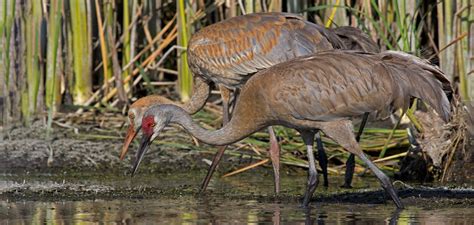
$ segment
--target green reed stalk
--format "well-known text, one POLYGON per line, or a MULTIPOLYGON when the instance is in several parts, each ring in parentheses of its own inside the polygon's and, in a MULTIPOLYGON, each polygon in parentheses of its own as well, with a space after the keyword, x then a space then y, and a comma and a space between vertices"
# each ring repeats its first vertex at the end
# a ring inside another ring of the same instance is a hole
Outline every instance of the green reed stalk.
POLYGON ((397 0, 394 1, 393 6, 395 8, 395 12, 396 22, 399 29, 401 41, 403 43, 401 51, 402 50, 406 52, 410 50, 408 38, 408 31, 406 25, 406 19, 408 18, 405 18, 406 12, 406 0, 402 0, 401 3, 397 0))
MULTIPOLYGON (((465 65, 466 65, 465 59, 467 55, 465 55, 465 51, 463 50, 463 46, 468 38, 464 38, 458 42, 455 46, 455 53, 454 59, 456 63, 454 64, 458 67, 455 70, 457 71, 459 78, 459 91, 463 100, 468 102, 470 99, 468 92, 468 89, 466 73, 466 69, 465 65)), ((463 32, 467 32, 469 31, 463 27, 463 23, 461 22, 461 18, 466 16, 462 12, 467 10, 463 6, 462 1, 457 1, 457 12, 454 19, 454 36, 460 36, 463 32)))
POLYGON ((91 71, 92 59, 90 50, 91 42, 91 32, 88 28, 88 14, 86 6, 86 1, 82 0, 70 0, 71 16, 72 41, 74 77, 73 97, 74 103, 80 105, 85 103, 90 98, 92 91, 91 71))
POLYGON ((470 98, 473 99, 474 97, 474 21, 474 5, 471 5, 468 12, 469 16, 468 17, 468 21, 471 21, 468 26, 467 31, 468 29, 470 33, 468 35, 468 40, 466 44, 467 47, 466 54, 468 56, 468 60, 467 65, 466 74, 468 81, 468 90, 470 98))
MULTIPOLYGON (((192 89, 192 76, 189 70, 187 57, 187 53, 185 51, 178 54, 180 55, 180 59, 178 67, 178 81, 180 96, 182 101, 185 102, 189 100, 191 95, 192 89)), ((178 31, 179 29, 178 36, 178 45, 185 47, 187 47, 188 43, 188 28, 186 20, 186 16, 185 7, 186 7, 185 0, 179 0, 177 5, 178 9, 178 31)))
MULTIPOLYGON (((374 20, 369 18, 376 29, 377 29, 378 33, 383 33, 380 31, 382 31, 380 27, 377 23, 383 22, 385 29, 387 29, 389 35, 394 39, 396 39, 396 36, 391 29, 391 27, 387 19, 382 13, 378 6, 378 5, 375 0, 371 0, 371 3, 372 7, 380 17, 378 22, 374 21, 374 20)), ((393 46, 387 41, 386 43, 390 50, 391 49, 396 50, 395 47, 397 47, 397 49, 401 49, 397 46, 393 46)), ((388 40, 388 37, 385 37, 385 35, 383 35, 382 38, 385 38, 383 39, 388 40)))
MULTIPOLYGON (((0 42, 0 44, 5 44, 5 40, 3 39, 5 31, 5 27, 7 19, 7 1, 3 1, 0 7, 0 40, 2 40, 2 42, 0 42)), ((3 45, 2 45, 0 51, 0 58, 1 60, 4 53, 3 49, 3 45)))
MULTIPOLYGON (((453 1, 444 1, 443 6, 444 4, 444 15, 446 28, 445 31, 445 38, 447 44, 453 40, 453 29, 455 25, 454 23, 453 25, 453 16, 454 18, 453 5, 456 3, 453 1)), ((444 67, 440 68, 449 76, 453 76, 454 74, 454 61, 455 55, 454 48, 452 47, 448 47, 444 52, 444 67)), ((440 46, 440 48, 444 47, 445 46, 440 46)), ((452 77, 451 80, 453 79, 452 77)))
POLYGON ((28 125, 30 114, 35 114, 37 105, 38 93, 42 74, 41 67, 39 63, 40 59, 41 49, 40 43, 41 37, 41 24, 42 18, 41 1, 29 1, 27 4, 27 20, 25 21, 26 31, 26 64, 27 86, 28 86, 27 93, 27 98, 22 98, 22 104, 25 104, 22 111, 25 118, 25 121, 28 125))
MULTIPOLYGON (((333 7, 332 7, 330 15, 325 25, 325 27, 329 28, 332 24, 332 23, 336 22, 334 20, 337 10, 338 6, 339 6, 340 0, 336 0, 336 2, 335 2, 333 7)), ((337 25, 337 22, 336 23, 337 25)))
MULTIPOLYGON (((114 18, 114 13, 113 2, 111 1, 106 1, 104 4, 104 30, 105 44, 110 53, 107 54, 107 58, 110 60, 109 55, 112 51, 112 46, 110 46, 110 44, 108 40, 108 35, 115 37, 115 28, 119 25, 115 24, 118 22, 114 18), (110 34, 107 33, 110 31, 110 34)), ((104 80, 104 85, 106 86, 105 91, 106 95, 107 93, 108 95, 109 89, 108 79, 112 78, 112 76, 114 76, 112 59, 108 64, 107 71, 107 73, 110 77, 106 80, 104 80)))
POLYGON ((254 11, 254 0, 246 0, 245 3, 245 10, 247 14, 255 12, 254 11))
POLYGON ((0 82, 0 87, 1 95, 3 98, 2 114, 2 118, 3 126, 6 128, 10 113, 10 109, 9 86, 9 69, 10 61, 9 57, 10 41, 11 26, 13 21, 14 13, 15 6, 14 1, 10 1, 4 0, 1 8, 0 19, 0 82))
POLYGON ((51 6, 49 14, 48 29, 47 55, 46 82, 46 105, 48 108, 48 131, 51 127, 53 113, 56 109, 55 105, 56 101, 56 95, 58 91, 59 81, 59 76, 56 74, 57 58, 59 39, 59 35, 61 30, 61 26, 62 18, 61 14, 62 10, 63 2, 62 0, 51 0, 51 6))
MULTIPOLYGON (((5 71, 3 70, 4 66, 4 62, 3 55, 4 55, 3 50, 5 40, 3 34, 4 34, 4 30, 6 18, 5 19, 6 13, 6 1, 3 1, 1 5, 0 6, 0 96, 3 100, 3 104, 0 110, 0 122, 2 129, 0 129, 0 132, 3 132, 3 127, 7 127, 7 114, 6 101, 7 93, 5 71)), ((3 135, 0 135, 0 140, 3 140, 3 135)))
MULTIPOLYGON (((130 29, 129 30, 130 22, 130 7, 129 0, 124 0, 123 3, 123 23, 122 25, 124 34, 123 37, 124 37, 123 42, 122 63, 122 67, 125 67, 130 61, 131 52, 131 48, 130 29)), ((131 74, 129 69, 126 70, 122 72, 122 76, 123 78, 127 77, 131 74)), ((127 85, 125 85, 125 89, 127 89, 127 85)))

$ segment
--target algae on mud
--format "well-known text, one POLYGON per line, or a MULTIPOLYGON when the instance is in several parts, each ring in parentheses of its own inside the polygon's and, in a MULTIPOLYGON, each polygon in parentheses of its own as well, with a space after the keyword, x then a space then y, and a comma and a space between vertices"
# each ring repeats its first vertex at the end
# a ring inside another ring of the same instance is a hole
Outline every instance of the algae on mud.
MULTIPOLYGON (((62 200, 71 200, 76 201, 102 199, 108 200, 117 199, 157 199, 168 198, 172 199, 186 196, 199 198, 201 195, 214 198, 242 200, 255 200, 266 202, 277 200, 281 202, 290 202, 297 203, 305 187, 306 179, 297 172, 282 175, 282 191, 277 197, 273 191, 273 182, 271 173, 266 170, 258 170, 253 173, 241 174, 235 177, 219 178, 211 182, 208 191, 200 195, 198 189, 201 179, 206 173, 202 170, 192 170, 185 172, 146 174, 140 174, 134 177, 123 174, 34 174, 4 174, 0 176, 0 200, 16 201, 31 200, 53 201, 62 200)), ((378 204, 386 202, 385 195, 374 177, 356 177, 354 181, 354 189, 348 189, 338 187, 343 181, 343 177, 335 176, 327 189, 321 186, 316 191, 314 201, 318 203, 345 203, 378 204)), ((464 205, 468 203, 474 203, 474 189, 468 187, 464 188, 450 188, 443 186, 409 185, 398 182, 397 186, 400 197, 409 203, 417 204, 425 199, 453 202, 464 205)))

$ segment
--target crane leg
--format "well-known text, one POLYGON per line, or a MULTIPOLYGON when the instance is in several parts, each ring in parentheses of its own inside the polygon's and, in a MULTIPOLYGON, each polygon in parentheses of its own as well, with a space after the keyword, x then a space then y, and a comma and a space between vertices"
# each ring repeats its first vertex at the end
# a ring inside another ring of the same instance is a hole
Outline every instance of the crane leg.
MULTIPOLYGON (((219 146, 218 150, 209 168, 206 176, 202 183, 200 191, 200 193, 204 192, 206 190, 211 178, 217 167, 225 151, 227 146, 219 146)), ((223 108, 223 125, 227 124, 230 118, 229 115, 229 106, 230 94, 230 90, 226 88, 221 85, 222 86, 219 86, 221 92, 223 108)))
POLYGON ((319 132, 316 133, 316 138, 318 153, 318 160, 322 171, 323 179, 323 185, 324 187, 328 187, 328 170, 327 172, 328 159, 324 149, 321 137, 319 132))
POLYGON ((220 161, 227 146, 219 146, 218 150, 215 156, 214 157, 210 167, 209 168, 206 176, 202 183, 200 191, 200 193, 202 193, 206 190, 212 176, 216 169, 216 168, 220 161))
POLYGON ((313 151, 313 147, 314 137, 315 133, 311 131, 303 131, 305 132, 300 132, 302 136, 304 142, 307 147, 307 154, 309 166, 308 174, 308 178, 307 189, 306 189, 303 201, 303 207, 307 208, 309 204, 313 194, 319 182, 315 162, 313 151))
POLYGON ((398 208, 403 208, 403 205, 396 192, 389 178, 371 161, 367 157, 363 152, 356 140, 352 131, 353 127, 351 121, 345 120, 330 122, 320 123, 318 127, 329 137, 339 144, 348 151, 354 154, 360 158, 369 168, 374 173, 381 183, 381 185, 384 189, 391 197, 398 208))
MULTIPOLYGON (((346 188, 352 188, 351 184, 352 182, 354 172, 355 168, 355 159, 354 154, 351 153, 347 161, 346 161, 345 184, 341 187, 346 188)), ((363 116, 357 135, 355 138, 358 143, 359 141, 364 129, 368 119, 369 113, 365 112, 363 116)))
POLYGON ((229 108, 230 96, 231 95, 230 90, 221 85, 219 87, 221 94, 222 99, 223 115, 223 125, 227 124, 229 122, 230 118, 229 108))
POLYGON ((269 133, 270 139, 270 145, 269 154, 272 162, 274 173, 274 181, 275 193, 279 195, 280 187, 280 172, 279 174, 280 168, 280 150, 277 138, 272 127, 271 126, 267 128, 269 133))

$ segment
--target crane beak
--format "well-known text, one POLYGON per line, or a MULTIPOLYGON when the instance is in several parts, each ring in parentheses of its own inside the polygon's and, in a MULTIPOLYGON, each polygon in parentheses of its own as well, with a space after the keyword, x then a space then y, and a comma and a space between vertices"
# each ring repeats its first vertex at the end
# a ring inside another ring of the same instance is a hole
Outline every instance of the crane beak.
POLYGON ((123 160, 127 152, 128 152, 129 146, 133 140, 136 136, 138 132, 141 128, 141 126, 136 129, 134 129, 134 125, 132 124, 131 123, 127 131, 127 132, 122 149, 120 156, 120 160, 123 160))
POLYGON ((141 143, 138 151, 136 157, 132 171, 131 175, 134 176, 135 172, 137 171, 138 167, 140 164, 152 141, 152 139, 151 141, 152 135, 148 136, 148 135, 143 134, 141 141, 141 143))

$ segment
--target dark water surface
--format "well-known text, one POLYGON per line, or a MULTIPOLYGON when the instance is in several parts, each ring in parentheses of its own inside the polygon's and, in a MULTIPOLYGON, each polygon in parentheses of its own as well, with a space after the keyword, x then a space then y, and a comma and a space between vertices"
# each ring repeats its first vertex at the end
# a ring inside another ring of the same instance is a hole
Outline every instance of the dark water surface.
POLYGON ((274 197, 272 179, 268 174, 248 173, 228 178, 214 178, 207 194, 197 195, 198 189, 203 173, 194 174, 187 173, 151 175, 143 175, 133 178, 124 175, 77 177, 71 174, 53 175, 44 174, 36 175, 0 175, 0 224, 149 224, 332 224, 453 224, 460 225, 474 224, 474 207, 472 199, 430 198, 406 197, 402 200, 407 207, 402 210, 397 210, 392 202, 380 203, 381 192, 377 192, 378 184, 372 177, 355 178, 355 190, 349 191, 338 188, 342 178, 331 177, 331 185, 329 189, 318 188, 315 200, 309 209, 299 208, 299 199, 305 186, 305 176, 283 176, 281 197, 274 197), (362 198, 374 198, 371 203, 355 203, 358 199, 338 199, 337 194, 346 193, 365 193, 362 198))
POLYGON ((153 224, 157 223, 168 224, 226 224, 230 223, 241 224, 285 224, 289 223, 302 224, 474 224, 474 210, 470 208, 453 208, 425 210, 419 207, 411 206, 404 210, 398 211, 391 206, 378 205, 336 204, 316 204, 309 210, 300 209, 297 204, 265 203, 249 200, 224 200, 217 198, 197 198, 184 197, 175 199, 133 200, 110 200, 46 202, 0 202, 0 224, 87 224, 91 223, 130 224, 153 224))

